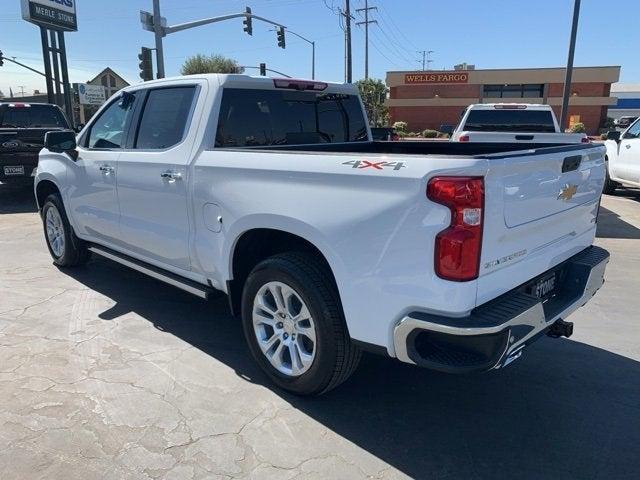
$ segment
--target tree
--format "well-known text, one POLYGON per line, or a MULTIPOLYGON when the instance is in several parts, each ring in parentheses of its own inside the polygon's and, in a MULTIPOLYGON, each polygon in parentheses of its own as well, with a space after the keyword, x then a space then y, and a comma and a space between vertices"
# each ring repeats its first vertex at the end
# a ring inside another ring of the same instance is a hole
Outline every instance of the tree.
POLYGON ((375 127, 379 127, 386 126, 388 121, 388 109, 384 102, 385 102, 388 89, 383 81, 379 79, 358 80, 356 83, 368 117, 370 126, 375 127))
POLYGON ((228 58, 218 54, 214 54, 209 56, 201 54, 197 54, 197 55, 187 58, 181 68, 181 75, 189 75, 207 73, 243 73, 244 69, 234 59, 228 58))

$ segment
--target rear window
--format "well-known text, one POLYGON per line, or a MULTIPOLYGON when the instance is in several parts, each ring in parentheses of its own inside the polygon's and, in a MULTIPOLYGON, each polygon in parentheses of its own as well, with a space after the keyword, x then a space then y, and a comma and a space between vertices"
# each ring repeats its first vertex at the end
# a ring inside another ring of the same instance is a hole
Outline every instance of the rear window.
POLYGON ((542 132, 553 133, 556 131, 551 111, 535 110, 522 109, 522 110, 507 109, 501 110, 497 109, 495 110, 471 110, 466 120, 463 130, 468 131, 520 132, 542 132))
POLYGON ((216 138, 216 147, 233 147, 355 142, 367 140, 367 130, 365 120, 358 97, 354 95, 300 91, 292 91, 241 89, 224 89, 216 138))
POLYGON ((7 106, 0 107, 0 128, 68 128, 68 125, 60 110, 56 107, 48 105, 32 105, 28 106, 13 107, 7 106))

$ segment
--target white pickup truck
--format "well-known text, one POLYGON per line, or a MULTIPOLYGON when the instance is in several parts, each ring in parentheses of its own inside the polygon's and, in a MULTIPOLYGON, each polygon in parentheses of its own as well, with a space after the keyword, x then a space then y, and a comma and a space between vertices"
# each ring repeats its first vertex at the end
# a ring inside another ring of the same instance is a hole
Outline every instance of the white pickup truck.
POLYGON ((619 187, 631 187, 640 188, 640 117, 626 129, 622 132, 616 131, 608 132, 605 143, 606 147, 606 160, 607 174, 604 189, 604 193, 611 194, 619 187))
POLYGON ((217 289, 228 295, 232 312, 240 315, 249 349, 260 366, 278 386, 298 394, 319 394, 336 386, 354 371, 363 348, 410 363, 454 373, 500 369, 521 355, 523 348, 541 335, 570 336, 573 325, 563 319, 589 300, 602 284, 609 253, 592 245, 604 176, 604 146, 529 144, 474 144, 439 142, 373 142, 355 86, 312 81, 229 75, 196 75, 150 82, 126 88, 104 105, 77 137, 71 132, 48 132, 34 184, 47 244, 55 264, 65 268, 86 262, 93 252, 204 298, 217 289))
POLYGON ((551 106, 540 104, 488 103, 486 104, 473 104, 466 108, 459 123, 452 133, 450 140, 455 142, 544 143, 566 144, 571 143, 590 143, 587 135, 583 133, 563 133, 560 128, 551 106))

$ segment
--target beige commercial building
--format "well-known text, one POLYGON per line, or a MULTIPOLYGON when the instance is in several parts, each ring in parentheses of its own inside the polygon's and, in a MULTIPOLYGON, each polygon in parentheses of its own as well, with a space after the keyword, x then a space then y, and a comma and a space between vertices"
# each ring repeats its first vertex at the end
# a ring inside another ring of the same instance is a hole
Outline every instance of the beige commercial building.
MULTIPOLYGON (((439 129, 443 125, 455 125, 465 107, 474 103, 542 103, 551 105, 559 119, 564 85, 565 68, 528 68, 524 69, 504 69, 433 71, 391 71, 387 73, 386 82, 391 91, 388 101, 391 122, 398 121, 408 122, 410 130, 439 129)), ((596 67, 575 67, 573 73, 567 127, 579 122, 584 123, 588 133, 595 134, 604 124, 609 106, 616 104, 616 99, 610 95, 611 85, 619 80, 620 66, 600 66, 596 67)))

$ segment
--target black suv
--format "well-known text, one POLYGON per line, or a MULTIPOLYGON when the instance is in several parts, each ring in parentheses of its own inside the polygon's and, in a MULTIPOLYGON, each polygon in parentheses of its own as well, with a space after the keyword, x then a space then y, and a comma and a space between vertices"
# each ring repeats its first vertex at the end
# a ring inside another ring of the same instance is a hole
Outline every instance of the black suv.
POLYGON ((33 170, 37 167, 39 151, 43 148, 46 131, 69 129, 69 123, 61 109, 57 105, 36 103, 6 102, 0 104, 0 182, 5 183, 29 180, 32 176, 33 170))

